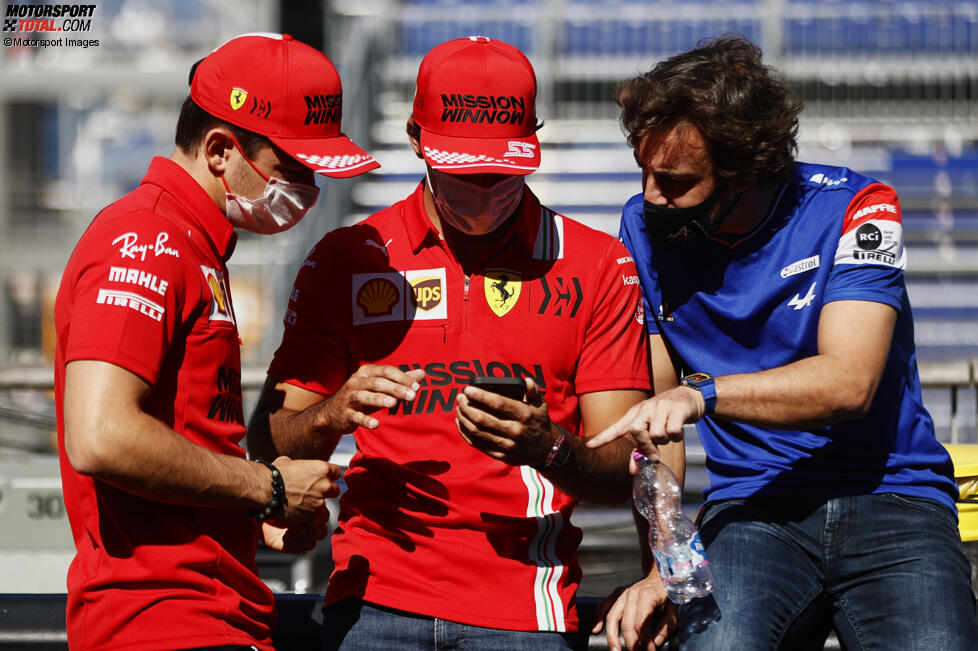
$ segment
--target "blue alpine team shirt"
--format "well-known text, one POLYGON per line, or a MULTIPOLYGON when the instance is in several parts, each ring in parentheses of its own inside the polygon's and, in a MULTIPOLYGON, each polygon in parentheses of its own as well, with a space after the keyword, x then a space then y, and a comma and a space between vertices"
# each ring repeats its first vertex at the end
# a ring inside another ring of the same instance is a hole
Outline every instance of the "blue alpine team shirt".
POLYGON ((661 334, 682 360, 684 374, 700 370, 716 376, 763 371, 817 354, 817 327, 822 306, 836 300, 880 301, 899 310, 891 350, 872 407, 864 418, 807 431, 776 430, 704 417, 696 427, 705 450, 710 484, 703 493, 709 501, 757 495, 806 495, 824 497, 871 493, 894 493, 935 499, 954 511, 958 492, 949 455, 936 439, 932 419, 923 405, 916 362, 912 317, 903 278, 905 265, 900 208, 894 189, 845 168, 799 163, 792 179, 781 190, 767 217, 754 231, 731 243, 718 238, 672 250, 660 247, 646 234, 642 193, 631 198, 624 206, 620 237, 633 256, 641 278, 648 332, 661 334))

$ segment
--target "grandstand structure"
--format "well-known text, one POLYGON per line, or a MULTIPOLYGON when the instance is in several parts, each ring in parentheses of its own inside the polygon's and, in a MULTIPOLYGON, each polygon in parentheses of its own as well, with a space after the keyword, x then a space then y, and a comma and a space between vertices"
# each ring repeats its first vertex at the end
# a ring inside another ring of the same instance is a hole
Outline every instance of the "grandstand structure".
MULTIPOLYGON (((767 62, 786 73, 806 102, 800 129, 800 160, 848 166, 895 186, 901 198, 908 255, 908 278, 927 402, 943 439, 977 443, 975 390, 978 361, 978 2, 957 0, 421 0, 321 0, 326 52, 339 68, 345 92, 343 130, 377 156, 383 167, 357 180, 328 181, 318 207, 298 227, 274 238, 242 236, 231 262, 232 291, 244 346, 244 387, 257 388, 281 334, 280 322, 293 278, 310 245, 330 229, 355 222, 407 195, 424 176, 423 164, 410 149, 405 132, 419 61, 431 47, 452 38, 479 34, 513 43, 529 55, 538 77, 543 165, 527 181, 547 206, 596 228, 616 234, 622 203, 640 190, 640 173, 620 131, 611 92, 617 82, 647 70, 659 59, 694 46, 703 38, 742 33, 763 48, 767 62)), ((186 76, 191 64, 232 35, 250 31, 279 31, 277 0, 241 0, 237 2, 109 0, 97 3, 92 35, 103 44, 86 50, 7 48, 0 50, 0 277, 4 290, 0 318, 0 532, 23 526, 51 527, 21 539, 0 536, 0 568, 17 570, 25 583, 59 573, 71 548, 56 500, 60 488, 51 442, 53 407, 47 385, 53 354, 52 307, 60 273, 78 236, 99 209, 137 184, 152 155, 169 155, 178 107, 188 91, 186 76)), ((594 555, 625 537, 631 526, 629 514, 585 511, 578 522, 594 555)), ((313 580, 315 557, 281 573, 282 590, 313 580)), ((693 444, 687 490, 692 500, 704 481, 701 452, 693 444)), ((32 590, 49 592, 51 584, 34 582, 32 590)), ((246 413, 255 396, 246 392, 246 413)))

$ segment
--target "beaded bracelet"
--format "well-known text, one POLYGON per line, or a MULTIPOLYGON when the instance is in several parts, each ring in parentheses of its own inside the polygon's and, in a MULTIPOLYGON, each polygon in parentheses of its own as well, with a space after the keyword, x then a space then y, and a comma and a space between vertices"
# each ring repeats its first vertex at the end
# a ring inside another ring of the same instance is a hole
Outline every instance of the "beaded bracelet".
POLYGON ((270 463, 261 459, 253 459, 253 461, 264 465, 270 469, 272 474, 272 478, 273 494, 270 500, 261 511, 252 511, 251 514, 258 522, 263 522, 277 515, 283 510, 287 503, 283 477, 278 469, 270 463))

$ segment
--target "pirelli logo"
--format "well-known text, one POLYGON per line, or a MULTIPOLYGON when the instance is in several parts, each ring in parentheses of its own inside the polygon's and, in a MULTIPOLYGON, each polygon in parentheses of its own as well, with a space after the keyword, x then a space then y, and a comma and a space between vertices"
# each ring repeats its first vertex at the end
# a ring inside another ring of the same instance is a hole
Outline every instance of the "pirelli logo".
POLYGON ((164 312, 164 307, 154 302, 149 300, 138 294, 131 292, 116 290, 100 289, 96 301, 99 304, 127 307, 147 316, 160 323, 164 312))

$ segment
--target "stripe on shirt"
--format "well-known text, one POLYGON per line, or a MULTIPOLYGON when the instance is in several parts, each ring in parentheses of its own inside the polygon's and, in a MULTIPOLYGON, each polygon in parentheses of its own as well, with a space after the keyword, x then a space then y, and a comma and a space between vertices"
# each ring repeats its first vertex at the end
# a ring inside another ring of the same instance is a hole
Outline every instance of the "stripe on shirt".
POLYGON ((555 260, 563 258, 563 217, 545 207, 541 207, 541 217, 538 231, 534 245, 533 259, 540 260, 555 260))
POLYGON ((528 492, 527 517, 536 518, 537 532, 529 547, 529 561, 537 566, 533 589, 538 630, 565 632, 566 628, 564 616, 565 607, 560 598, 559 587, 564 568, 556 553, 556 543, 563 527, 563 514, 554 510, 555 489, 552 483, 529 466, 521 466, 521 475, 528 492))

